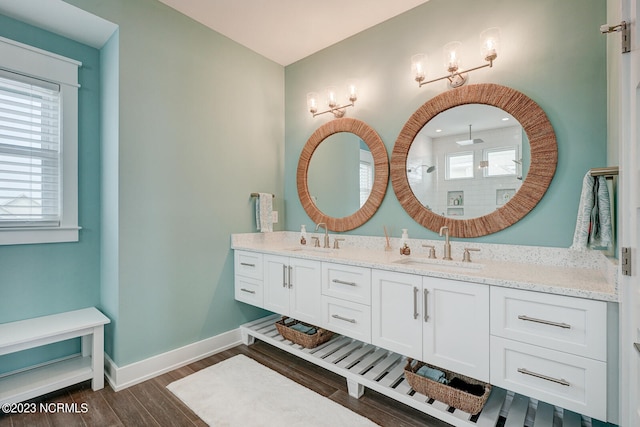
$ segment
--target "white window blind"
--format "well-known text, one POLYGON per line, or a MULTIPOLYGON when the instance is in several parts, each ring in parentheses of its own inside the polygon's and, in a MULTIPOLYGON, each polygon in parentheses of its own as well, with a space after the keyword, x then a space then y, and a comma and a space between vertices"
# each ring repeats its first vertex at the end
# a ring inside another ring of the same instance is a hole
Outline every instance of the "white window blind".
POLYGON ((61 210, 61 98, 60 85, 6 71, 0 69, 0 227, 33 226, 56 226, 60 224, 61 210))
POLYGON ((360 197, 360 208, 364 205, 368 199, 371 192, 372 187, 373 183, 373 168, 371 163, 360 161, 359 175, 360 197))

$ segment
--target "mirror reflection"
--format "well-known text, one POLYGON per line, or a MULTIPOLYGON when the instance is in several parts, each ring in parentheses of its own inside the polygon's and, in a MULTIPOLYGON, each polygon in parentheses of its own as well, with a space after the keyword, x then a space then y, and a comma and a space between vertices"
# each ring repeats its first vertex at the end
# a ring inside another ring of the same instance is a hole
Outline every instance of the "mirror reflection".
POLYGON ((314 203, 321 212, 328 216, 340 218, 354 214, 365 204, 370 195, 374 179, 374 161, 369 148, 359 136, 349 132, 338 132, 324 139, 318 146, 312 155, 307 174, 309 192, 314 203))
POLYGON ((427 209, 438 215, 460 219, 474 218, 484 216, 506 204, 520 188, 530 165, 530 149, 526 134, 518 121, 508 113, 496 107, 483 104, 466 104, 446 110, 436 115, 420 130, 411 144, 406 161, 406 174, 409 185, 417 200, 427 209))

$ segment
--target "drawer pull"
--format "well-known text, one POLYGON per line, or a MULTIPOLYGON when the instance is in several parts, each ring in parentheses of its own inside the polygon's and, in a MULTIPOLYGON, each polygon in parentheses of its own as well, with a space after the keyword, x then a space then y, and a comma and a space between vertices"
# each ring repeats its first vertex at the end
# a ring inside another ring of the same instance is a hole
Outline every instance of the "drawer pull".
POLYGON ((342 284, 350 286, 357 286, 357 283, 355 282, 351 282, 343 281, 338 279, 334 279, 331 281, 338 284, 342 284))
POLYGON ((252 294, 254 294, 257 292, 243 288, 241 288, 241 291, 252 294))
POLYGON ((542 319, 534 318, 524 315, 520 315, 519 314, 518 319, 525 321, 527 321, 544 324, 547 325, 554 326, 566 329, 570 329, 571 325, 564 323, 555 322, 542 319))
POLYGON ((414 287, 413 292, 413 303, 414 315, 414 319, 417 319, 419 315, 417 306, 418 304, 417 299, 417 295, 419 291, 417 287, 414 287))
POLYGON ((255 264, 248 263, 242 262, 240 264, 241 266, 254 267, 255 267, 255 264))
POLYGON ((519 368, 516 370, 520 373, 542 379, 548 381, 560 384, 564 386, 570 386, 571 384, 567 381, 563 379, 559 379, 551 377, 545 375, 530 371, 524 368, 519 368))
POLYGON ((336 314, 333 314, 332 317, 333 318, 355 324, 357 320, 353 319, 346 318, 336 314))

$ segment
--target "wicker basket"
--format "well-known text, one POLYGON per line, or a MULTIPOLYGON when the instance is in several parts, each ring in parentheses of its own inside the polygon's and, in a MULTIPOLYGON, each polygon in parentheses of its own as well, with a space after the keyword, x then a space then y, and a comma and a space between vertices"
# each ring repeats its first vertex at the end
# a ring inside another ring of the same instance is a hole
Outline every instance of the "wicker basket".
POLYGON ((313 348, 329 340, 333 336, 333 332, 293 319, 283 316, 281 320, 277 321, 275 325, 281 335, 286 339, 292 342, 300 345, 306 348, 313 348), (289 328, 292 326, 299 323, 316 328, 316 333, 311 335, 289 328), (287 323, 287 318, 290 321, 287 323))
POLYGON ((413 360, 408 357, 404 372, 406 379, 413 389, 417 392, 444 403, 455 408, 474 415, 481 411, 488 398, 491 391, 491 385, 479 381, 465 376, 418 361, 413 365, 413 360), (415 373, 424 365, 444 372, 447 380, 450 380, 456 377, 470 384, 482 385, 485 389, 483 396, 477 396, 430 379, 415 373))

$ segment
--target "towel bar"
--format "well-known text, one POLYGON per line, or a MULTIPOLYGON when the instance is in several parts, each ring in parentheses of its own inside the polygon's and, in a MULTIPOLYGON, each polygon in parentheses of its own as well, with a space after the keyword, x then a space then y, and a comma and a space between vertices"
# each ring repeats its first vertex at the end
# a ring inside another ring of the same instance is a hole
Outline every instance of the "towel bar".
MULTIPOLYGON (((259 197, 259 193, 251 193, 251 197, 259 197)), ((275 198, 275 196, 276 195, 272 194, 272 197, 275 198)))
POLYGON ((594 168, 590 169, 590 175, 593 176, 601 176, 610 177, 617 176, 619 172, 619 167, 615 166, 613 167, 594 168))

